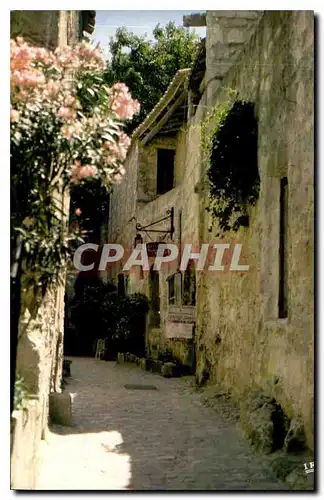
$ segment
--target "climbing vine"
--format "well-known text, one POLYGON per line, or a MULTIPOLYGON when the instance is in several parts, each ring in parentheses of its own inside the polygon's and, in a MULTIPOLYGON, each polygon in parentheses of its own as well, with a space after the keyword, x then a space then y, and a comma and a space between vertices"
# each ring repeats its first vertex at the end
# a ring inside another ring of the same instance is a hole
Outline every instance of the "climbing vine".
POLYGON ((207 209, 211 215, 210 232, 216 220, 222 231, 238 230, 240 226, 248 226, 249 222, 247 211, 247 204, 254 205, 258 199, 260 182, 258 170, 257 155, 257 122, 254 111, 254 103, 238 100, 235 92, 231 91, 229 100, 222 105, 212 109, 202 125, 202 148, 205 160, 207 164, 206 175, 208 186, 208 205, 207 209))
POLYGON ((30 395, 27 389, 25 382, 23 378, 19 376, 18 375, 15 381, 14 400, 14 409, 18 411, 22 410, 27 413, 27 406, 30 395))

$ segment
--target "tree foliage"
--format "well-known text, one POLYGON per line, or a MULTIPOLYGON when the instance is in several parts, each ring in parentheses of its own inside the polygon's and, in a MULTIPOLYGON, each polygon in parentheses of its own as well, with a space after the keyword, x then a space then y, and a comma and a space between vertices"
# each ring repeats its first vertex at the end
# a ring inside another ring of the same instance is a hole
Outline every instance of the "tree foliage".
POLYGON ((129 88, 134 99, 138 99, 141 104, 140 114, 133 118, 128 128, 130 132, 145 118, 162 96, 178 70, 191 66, 197 50, 199 38, 195 33, 189 31, 183 27, 177 27, 174 22, 170 22, 164 27, 156 26, 153 31, 154 40, 149 40, 144 36, 138 36, 124 28, 117 29, 115 37, 111 37, 110 46, 112 60, 107 69, 105 81, 110 85, 122 80, 129 88))

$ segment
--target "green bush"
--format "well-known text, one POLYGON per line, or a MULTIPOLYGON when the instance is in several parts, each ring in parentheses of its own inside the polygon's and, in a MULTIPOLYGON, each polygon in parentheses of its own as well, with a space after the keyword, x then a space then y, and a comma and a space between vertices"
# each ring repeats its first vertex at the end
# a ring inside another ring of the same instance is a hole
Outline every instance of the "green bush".
POLYGON ((148 310, 148 300, 146 296, 138 293, 123 297, 118 296, 116 286, 111 282, 104 282, 96 276, 84 276, 80 274, 75 284, 75 296, 72 302, 71 311, 71 321, 76 331, 76 344, 70 354, 90 355, 94 341, 100 338, 106 338, 110 353, 125 352, 131 352, 137 355, 145 355, 145 317, 148 310))
POLYGON ((149 308, 149 301, 145 295, 139 293, 135 293, 119 299, 119 308, 118 312, 119 316, 113 338, 118 346, 118 352, 130 352, 140 357, 145 356, 145 318, 149 308))

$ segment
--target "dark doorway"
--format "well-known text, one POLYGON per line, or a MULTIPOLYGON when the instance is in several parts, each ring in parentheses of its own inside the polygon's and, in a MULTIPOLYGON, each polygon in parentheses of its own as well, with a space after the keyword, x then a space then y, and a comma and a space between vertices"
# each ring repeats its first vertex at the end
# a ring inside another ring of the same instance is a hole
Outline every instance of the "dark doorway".
POLYGON ((150 302, 151 306, 150 315, 150 324, 152 327, 159 328, 160 326, 160 303, 159 280, 159 275, 158 271, 153 270, 153 265, 150 270, 149 278, 150 302))

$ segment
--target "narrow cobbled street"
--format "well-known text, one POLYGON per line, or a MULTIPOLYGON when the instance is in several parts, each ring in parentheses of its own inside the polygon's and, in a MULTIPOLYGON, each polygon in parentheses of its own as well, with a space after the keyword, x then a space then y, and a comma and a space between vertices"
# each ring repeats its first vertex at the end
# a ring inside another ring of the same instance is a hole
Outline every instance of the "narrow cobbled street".
POLYGON ((266 458, 253 455, 247 442, 231 420, 224 419, 215 409, 203 406, 198 394, 194 389, 192 377, 165 379, 159 375, 146 372, 132 364, 119 365, 114 362, 107 362, 86 358, 72 358, 72 375, 66 390, 73 394, 73 427, 53 426, 46 440, 42 442, 40 461, 40 471, 37 488, 43 490, 53 489, 127 490, 275 490, 286 489, 274 476, 268 465, 266 458))

